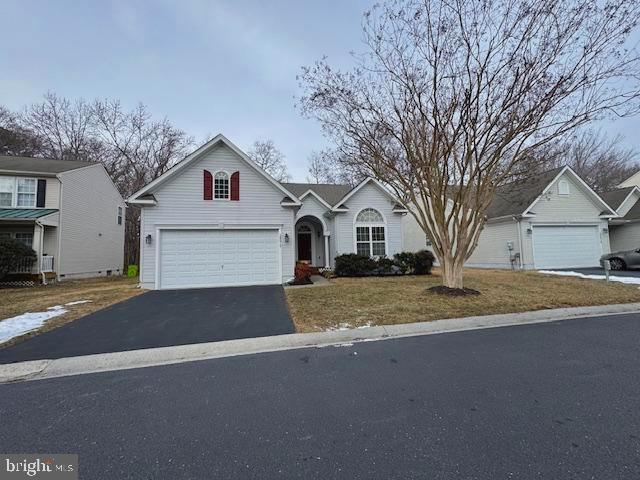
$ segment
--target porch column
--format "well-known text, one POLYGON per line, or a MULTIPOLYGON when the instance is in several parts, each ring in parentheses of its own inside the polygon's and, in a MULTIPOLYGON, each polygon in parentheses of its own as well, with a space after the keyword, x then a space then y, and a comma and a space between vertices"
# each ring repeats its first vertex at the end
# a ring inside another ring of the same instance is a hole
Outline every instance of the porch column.
POLYGON ((329 269, 330 267, 330 262, 329 241, 329 237, 330 233, 326 232, 325 234, 324 232, 324 252, 325 268, 329 269))
POLYGON ((37 223, 34 226, 33 238, 32 245, 32 249, 35 251, 37 259, 36 262, 36 273, 41 273, 41 268, 43 245, 43 241, 44 227, 37 223))

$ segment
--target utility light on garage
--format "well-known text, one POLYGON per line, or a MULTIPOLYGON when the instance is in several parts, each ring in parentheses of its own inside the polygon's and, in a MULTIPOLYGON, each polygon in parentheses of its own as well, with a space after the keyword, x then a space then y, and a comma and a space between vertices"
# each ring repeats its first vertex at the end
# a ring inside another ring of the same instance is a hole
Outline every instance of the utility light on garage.
POLYGON ((527 228, 526 232, 528 233, 526 234, 530 234, 528 235, 532 234, 532 230, 531 228, 527 228))
POLYGON ((289 243, 289 237, 288 233, 285 233, 284 237, 285 243, 289 243))
POLYGON ((147 245, 151 245, 152 241, 152 237, 151 234, 148 234, 145 238, 145 242, 147 245))

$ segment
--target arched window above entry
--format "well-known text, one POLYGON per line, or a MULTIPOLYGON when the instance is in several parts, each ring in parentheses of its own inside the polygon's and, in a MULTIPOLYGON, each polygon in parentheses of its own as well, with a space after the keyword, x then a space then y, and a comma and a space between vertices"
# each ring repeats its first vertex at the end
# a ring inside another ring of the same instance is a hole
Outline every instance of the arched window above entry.
POLYGON ((384 223, 384 219, 382 215, 376 210, 372 208, 365 208, 357 215, 356 222, 363 223, 384 223))
POLYGON ((229 199, 230 197, 229 176, 226 172, 220 171, 214 174, 214 199, 229 199))

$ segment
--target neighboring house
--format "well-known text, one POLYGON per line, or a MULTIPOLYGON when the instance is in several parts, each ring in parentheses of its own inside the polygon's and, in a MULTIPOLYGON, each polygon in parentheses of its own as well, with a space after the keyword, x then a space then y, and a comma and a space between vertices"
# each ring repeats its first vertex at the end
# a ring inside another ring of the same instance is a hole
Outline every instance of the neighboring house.
POLYGON ((22 265, 17 274, 54 274, 57 279, 79 278, 123 273, 125 203, 102 165, 97 163, 8 156, 0 156, 0 237, 14 238, 33 248, 39 259, 32 265, 22 265))
POLYGON ((611 219, 609 229, 610 246, 612 252, 631 250, 640 248, 640 189, 636 186, 630 186, 603 193, 602 198, 614 209, 620 218, 611 219))
POLYGON ((375 256, 392 255, 402 250, 402 217, 406 212, 389 192, 373 179, 367 179, 357 186, 287 183, 279 183, 249 159, 247 155, 222 135, 218 135, 130 198, 129 203, 141 206, 141 283, 145 288, 158 289, 269 284, 281 284, 293 278, 295 261, 303 261, 317 267, 331 267, 336 254, 355 252, 375 256))
MULTIPOLYGON (((608 228, 610 219, 617 217, 617 213, 569 167, 560 167, 498 188, 493 201, 487 212, 487 219, 476 248, 466 265, 471 267, 529 269, 572 268, 598 266, 600 255, 610 252, 608 228)), ((427 247, 424 236, 411 217, 407 216, 404 227, 405 236, 413 231, 417 231, 412 240, 406 239, 405 243, 414 249, 427 247)))

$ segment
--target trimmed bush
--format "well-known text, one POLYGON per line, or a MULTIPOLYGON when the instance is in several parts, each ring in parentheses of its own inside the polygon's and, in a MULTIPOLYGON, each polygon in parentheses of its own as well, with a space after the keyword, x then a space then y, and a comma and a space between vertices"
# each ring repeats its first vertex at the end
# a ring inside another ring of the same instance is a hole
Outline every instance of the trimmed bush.
POLYGON ((334 271, 337 276, 364 276, 373 275, 378 263, 373 259, 367 256, 355 254, 344 254, 336 257, 335 260, 335 267, 334 271))
POLYGON ((32 248, 14 239, 4 239, 0 239, 0 279, 4 278, 7 274, 15 269, 22 264, 28 262, 34 262, 37 258, 36 254, 32 248))
POLYGON ((402 252, 394 255, 394 260, 395 264, 399 267, 403 274, 408 274, 412 272, 415 264, 415 254, 412 252, 402 252))
POLYGON ((422 250, 414 253, 414 258, 413 273, 417 275, 427 275, 431 274, 431 272, 435 258, 432 252, 427 250, 422 250))
POLYGON ((310 279, 311 275, 311 270, 310 266, 306 263, 302 262, 297 262, 295 266, 294 273, 294 285, 301 285, 313 283, 310 279))

